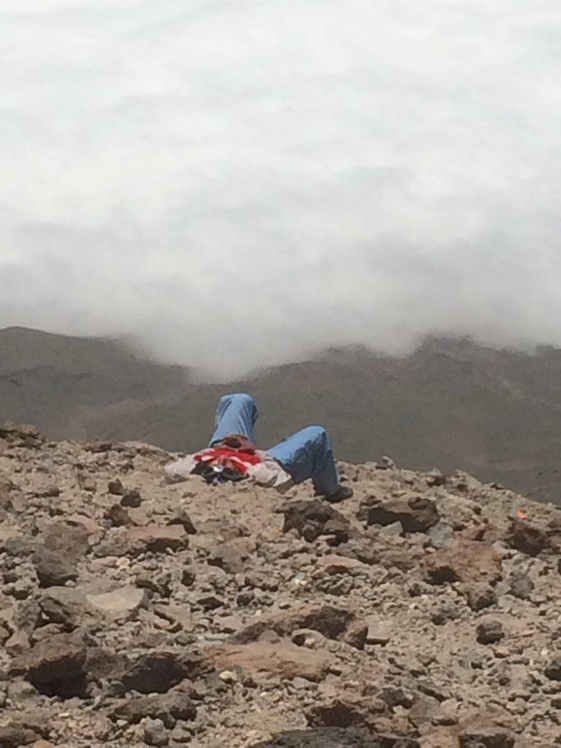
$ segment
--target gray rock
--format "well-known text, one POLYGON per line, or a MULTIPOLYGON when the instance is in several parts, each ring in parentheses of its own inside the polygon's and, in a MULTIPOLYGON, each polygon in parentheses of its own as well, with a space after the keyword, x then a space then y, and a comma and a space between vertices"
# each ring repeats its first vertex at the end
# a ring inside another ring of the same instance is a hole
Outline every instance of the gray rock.
POLYGON ((131 585, 127 585, 116 589, 110 592, 94 595, 87 595, 87 600, 90 605, 111 617, 118 617, 137 610, 145 604, 145 594, 144 590, 131 585))
POLYGON ((511 576, 510 582, 509 591, 514 597, 525 600, 529 598, 532 593, 534 588, 534 584, 527 574, 521 573, 511 576))

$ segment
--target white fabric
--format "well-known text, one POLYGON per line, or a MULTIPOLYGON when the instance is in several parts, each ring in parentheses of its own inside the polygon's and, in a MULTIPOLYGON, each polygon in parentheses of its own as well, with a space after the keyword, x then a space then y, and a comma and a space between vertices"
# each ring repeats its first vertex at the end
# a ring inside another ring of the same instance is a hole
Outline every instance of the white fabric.
MULTIPOLYGON (((288 490, 293 484, 291 477, 283 469, 279 463, 275 460, 265 451, 256 450, 256 454, 260 457, 262 461, 255 465, 247 464, 247 476, 258 484, 261 485, 274 488, 281 492, 288 490)), ((164 469, 167 477, 174 482, 186 479, 191 475, 197 464, 196 455, 188 455, 185 457, 177 460, 167 465, 164 469)))

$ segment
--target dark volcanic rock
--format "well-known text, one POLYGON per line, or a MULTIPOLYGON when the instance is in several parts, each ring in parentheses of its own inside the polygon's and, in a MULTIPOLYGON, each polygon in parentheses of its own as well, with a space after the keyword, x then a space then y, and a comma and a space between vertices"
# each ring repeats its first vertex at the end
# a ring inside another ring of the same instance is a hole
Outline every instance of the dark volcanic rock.
POLYGON ((32 559, 39 582, 41 587, 62 586, 68 581, 76 580, 79 575, 74 565, 68 561, 62 553, 57 553, 46 548, 40 548, 34 555, 32 559))
POLYGON ((131 698, 120 702, 112 709, 112 716, 117 719, 122 718, 133 724, 140 722, 145 717, 150 717, 154 719, 161 719, 166 727, 171 728, 176 720, 192 720, 196 718, 197 709, 195 704, 187 693, 181 692, 168 692, 168 693, 136 698, 131 698))
POLYGON ((185 509, 178 509, 169 520, 168 524, 172 525, 177 524, 182 525, 187 533, 191 535, 197 533, 197 529, 195 525, 190 516, 185 509))
POLYGON ((46 638, 39 642, 27 653, 14 661, 12 670, 17 673, 23 673, 28 680, 40 691, 49 695, 58 695, 64 698, 83 694, 85 689, 85 682, 86 674, 84 668, 86 662, 87 652, 86 646, 81 638, 72 634, 58 634, 46 638))
POLYGON ((561 681, 561 654, 557 654, 548 662, 544 669, 544 673, 549 680, 561 681))
POLYGON ((153 693, 164 693, 168 691, 185 678, 191 677, 202 672, 201 659, 194 655, 185 654, 181 651, 153 651, 140 654, 130 659, 122 676, 122 682, 126 689, 146 694, 153 693))
POLYGON ((19 748, 23 746, 29 745, 40 739, 41 735, 32 729, 20 724, 21 725, 14 725, 0 726, 0 745, 3 748, 19 748))
POLYGON ((356 703, 350 703, 337 698, 332 702, 325 704, 319 704, 314 706, 307 712, 306 717, 308 724, 315 727, 322 726, 328 726, 348 728, 353 725, 359 725, 364 724, 367 720, 367 714, 364 709, 360 709, 356 703))
POLYGON ((479 643, 486 644, 491 644, 499 641, 505 636, 502 624, 496 620, 487 620, 478 624, 476 632, 477 640, 479 643))
MULTIPOLYGON (((282 636, 287 636, 299 629, 306 629, 318 631, 329 639, 339 639, 347 633, 349 628, 356 620, 356 614, 348 609, 325 605, 323 606, 304 606, 291 610, 260 616, 256 622, 250 624, 233 636, 231 640, 240 643, 247 643, 255 641, 267 630, 271 630, 282 636)), ((365 624, 364 639, 366 638, 367 628, 365 624)))
POLYGON ((350 534, 350 523, 343 515, 326 502, 320 499, 316 499, 309 501, 296 501, 282 507, 281 511, 284 515, 283 533, 295 529, 299 535, 309 542, 311 542, 322 535, 334 535, 339 543, 348 541, 350 534))
POLYGON ((425 532, 438 523, 440 519, 439 512, 435 502, 424 497, 414 496, 407 499, 392 499, 382 502, 377 499, 368 499, 361 504, 358 515, 359 519, 364 519, 369 526, 373 524, 385 526, 399 522, 406 533, 425 532))
POLYGON ((517 518, 513 518, 505 538, 508 544, 512 547, 530 556, 536 556, 543 551, 550 549, 551 545, 551 541, 546 531, 542 528, 535 526, 526 520, 517 518))

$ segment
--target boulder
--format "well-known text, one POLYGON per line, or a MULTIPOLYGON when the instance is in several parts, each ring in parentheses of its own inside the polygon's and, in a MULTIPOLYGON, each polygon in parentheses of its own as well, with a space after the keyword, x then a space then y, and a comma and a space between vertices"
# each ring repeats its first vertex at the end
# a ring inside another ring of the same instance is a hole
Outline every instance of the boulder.
POLYGON ((327 652, 314 651, 294 645, 288 642, 274 642, 260 641, 247 645, 226 644, 206 648, 205 653, 206 659, 216 668, 220 670, 230 670, 239 668, 251 674, 266 673, 274 674, 284 678, 291 679, 299 677, 315 682, 323 680, 328 673, 333 660, 327 652))
POLYGON ((347 542, 350 536, 350 523, 343 515, 326 502, 320 499, 295 501, 282 507, 281 511, 284 515, 283 532, 296 531, 299 536, 310 542, 323 535, 334 535, 338 543, 347 542))
POLYGON ((178 650, 153 650, 128 657, 121 680, 126 689, 144 694, 153 693, 165 693, 175 686, 182 680, 197 674, 201 672, 201 659, 196 655, 190 655, 178 650))
POLYGON ((434 585, 456 582, 482 582, 495 583, 501 579, 502 573, 502 563, 499 555, 493 547, 481 542, 463 539, 459 539, 452 545, 437 550, 427 556, 423 565, 424 575, 427 582, 434 585))
POLYGON ((46 588, 54 586, 63 586, 66 582, 78 579, 78 573, 71 561, 60 552, 52 551, 45 547, 38 549, 32 558, 32 561, 41 587, 46 588))
POLYGON ((82 638, 73 634, 57 634, 45 638, 39 642, 27 653, 15 659, 11 667, 12 672, 24 674, 27 680, 35 686, 39 691, 48 695, 57 695, 65 698, 77 695, 83 695, 85 684, 85 666, 87 654, 87 649, 82 638))
POLYGON ((530 556, 537 556, 543 551, 551 549, 551 540, 547 533, 544 529, 530 523, 528 520, 516 517, 511 519, 509 527, 505 537, 506 542, 513 548, 521 552, 530 556))
POLYGON ((391 499, 382 501, 375 497, 367 498, 360 506, 358 518, 364 520, 369 525, 377 525, 386 526, 400 523, 404 532, 409 533, 425 532, 439 522, 440 516, 436 503, 428 498, 419 496, 412 496, 407 499, 391 499))
POLYGON ((231 641, 238 643, 248 643, 256 641, 267 630, 273 631, 281 636, 288 636, 298 629, 307 629, 320 632, 327 638, 336 640, 341 639, 346 635, 351 625, 357 621, 356 615, 352 610, 328 605, 305 605, 288 610, 263 615, 258 617, 256 621, 248 625, 232 637, 231 641))
POLYGON ((113 719, 123 719, 132 724, 136 724, 146 717, 162 720, 167 727, 173 727, 175 720, 189 721, 195 719, 197 711, 196 705, 187 693, 178 691, 142 697, 131 698, 118 702, 112 710, 111 715, 113 719))

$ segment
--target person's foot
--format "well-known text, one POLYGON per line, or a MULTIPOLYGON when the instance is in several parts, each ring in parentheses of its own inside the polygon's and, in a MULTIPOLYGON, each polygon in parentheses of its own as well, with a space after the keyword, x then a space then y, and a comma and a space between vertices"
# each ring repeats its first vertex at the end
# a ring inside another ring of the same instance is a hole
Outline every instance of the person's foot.
POLYGON ((352 497, 354 492, 350 486, 344 485, 339 485, 339 486, 334 493, 324 496, 324 499, 330 503, 338 503, 352 497))

